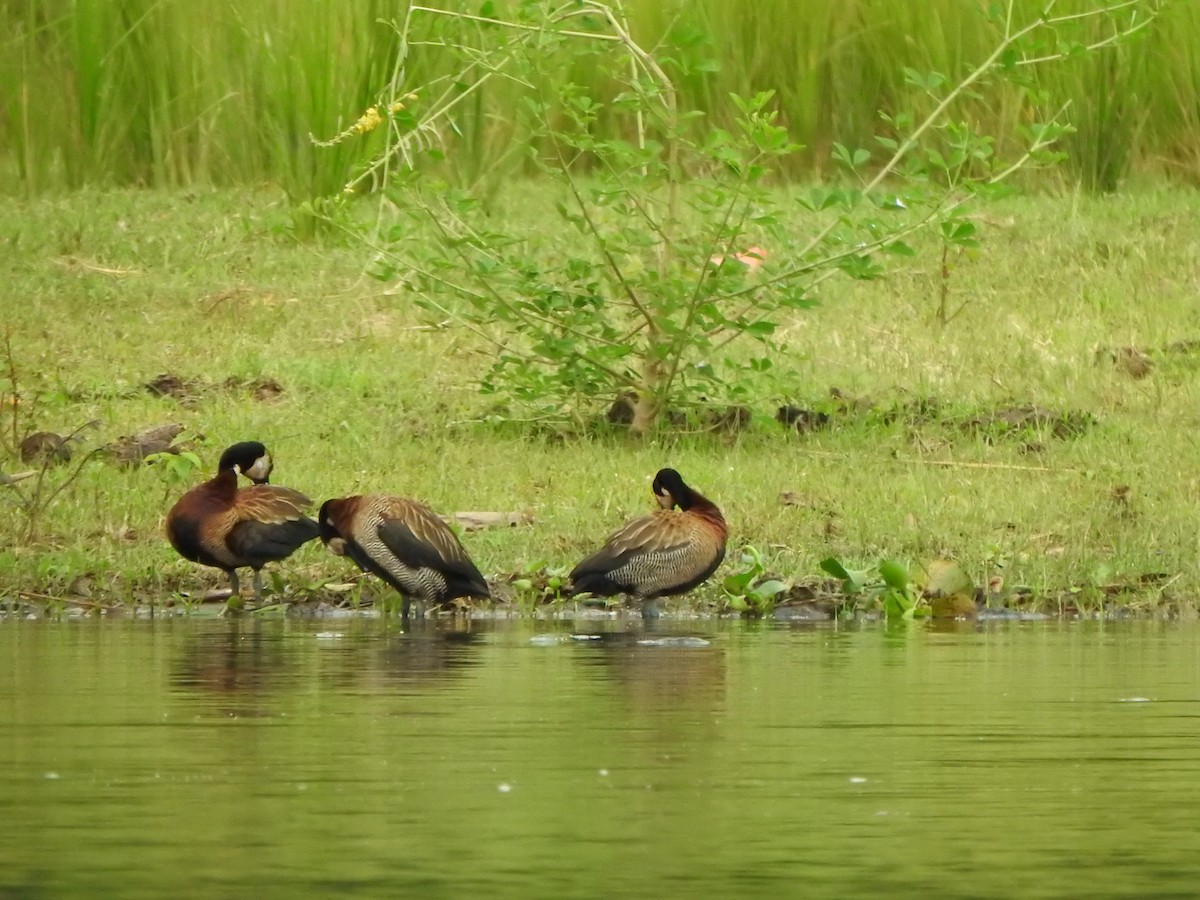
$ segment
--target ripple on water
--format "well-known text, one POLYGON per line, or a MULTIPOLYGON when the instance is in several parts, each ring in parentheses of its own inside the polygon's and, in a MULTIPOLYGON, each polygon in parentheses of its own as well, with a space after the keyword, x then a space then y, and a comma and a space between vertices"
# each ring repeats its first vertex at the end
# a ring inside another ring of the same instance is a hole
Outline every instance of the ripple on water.
POLYGON ((775 897, 803 886, 822 896, 1191 896, 1200 876, 1195 857, 1195 810, 1200 807, 1199 625, 1159 623, 991 623, 945 634, 932 627, 833 623, 818 630, 765 622, 415 622, 403 627, 395 620, 170 620, 0 622, 0 813, 16 840, 0 844, 0 895, 328 895, 335 881, 370 896, 669 896, 688 886, 711 896, 775 897))

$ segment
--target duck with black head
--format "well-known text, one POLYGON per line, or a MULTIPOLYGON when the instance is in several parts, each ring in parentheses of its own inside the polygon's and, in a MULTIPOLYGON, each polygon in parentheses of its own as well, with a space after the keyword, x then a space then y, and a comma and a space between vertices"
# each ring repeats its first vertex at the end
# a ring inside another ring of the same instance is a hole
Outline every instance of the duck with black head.
POLYGON ((236 569, 248 567, 253 570, 256 601, 262 601, 261 569, 266 563, 285 559, 305 543, 319 536, 318 524, 304 513, 313 502, 297 490, 268 484, 274 461, 262 443, 252 441, 234 444, 225 450, 220 459, 216 476, 184 494, 167 514, 166 531, 170 543, 179 554, 190 561, 226 571, 234 596, 241 593, 236 569), (246 476, 254 485, 238 489, 238 475, 246 476))
POLYGON ((427 506, 419 501, 383 494, 367 494, 327 500, 322 506, 318 516, 321 538, 334 554, 348 557, 362 570, 376 575, 394 588, 402 597, 402 617, 408 618, 412 601, 420 603, 419 615, 424 615, 424 604, 440 604, 461 597, 490 598, 488 585, 454 532, 427 506))
POLYGON ((714 503, 686 484, 676 469, 664 468, 656 474, 651 488, 660 508, 647 515, 631 520, 609 536, 604 546, 578 564, 570 574, 571 595, 588 594, 605 597, 626 594, 640 601, 644 618, 656 618, 659 614, 656 598, 683 594, 700 585, 714 573, 724 558, 728 531, 722 513, 714 503))

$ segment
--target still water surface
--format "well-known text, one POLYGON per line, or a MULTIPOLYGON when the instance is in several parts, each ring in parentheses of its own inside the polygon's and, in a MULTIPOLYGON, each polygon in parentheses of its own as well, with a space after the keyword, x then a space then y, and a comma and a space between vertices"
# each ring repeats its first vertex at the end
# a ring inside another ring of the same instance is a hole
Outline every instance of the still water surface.
POLYGON ((397 623, 360 619, 329 621, 0 622, 0 897, 660 897, 697 896, 1195 897, 1200 894, 1200 626, 1157 623, 1011 623, 949 628, 794 627, 737 623, 520 623, 420 624, 403 633, 397 623))

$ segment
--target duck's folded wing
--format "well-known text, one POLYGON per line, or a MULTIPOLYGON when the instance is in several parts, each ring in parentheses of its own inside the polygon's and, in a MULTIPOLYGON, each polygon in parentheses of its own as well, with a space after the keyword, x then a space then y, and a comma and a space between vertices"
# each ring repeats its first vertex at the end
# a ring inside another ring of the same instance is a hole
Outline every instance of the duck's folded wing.
POLYGON ((416 567, 444 568, 470 562, 465 550, 452 530, 423 503, 391 497, 376 532, 386 546, 406 565, 416 567))
POLYGON ((255 485, 238 491, 234 507, 241 522, 277 523, 304 518, 305 510, 312 506, 312 501, 306 496, 298 491, 288 488, 269 485, 255 485))
POLYGON ((679 513, 662 511, 654 513, 630 521, 613 533, 602 548, 580 563, 575 570, 577 574, 597 568, 614 569, 633 557, 649 555, 667 555, 683 551, 694 541, 694 529, 688 518, 679 513))

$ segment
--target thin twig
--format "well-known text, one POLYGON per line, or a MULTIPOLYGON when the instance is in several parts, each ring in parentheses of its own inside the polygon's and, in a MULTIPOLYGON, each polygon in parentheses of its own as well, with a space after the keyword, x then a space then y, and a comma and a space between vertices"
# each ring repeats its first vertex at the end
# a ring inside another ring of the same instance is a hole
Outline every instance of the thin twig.
POLYGON ((16 593, 18 597, 25 599, 41 601, 46 601, 60 603, 67 602, 67 598, 63 597, 22 590, 18 590, 16 593))
POLYGON ((949 468, 957 468, 987 470, 1004 470, 1049 473, 1080 474, 1080 470, 1074 469, 1059 469, 1043 466, 1038 466, 1004 463, 993 463, 930 459, 915 457, 905 457, 897 456, 896 461, 900 463, 910 463, 949 468))
POLYGON ((108 609, 115 604, 83 598, 56 596, 23 590, 19 590, 15 592, 19 598, 30 600, 69 604, 94 610, 101 609, 108 609))

